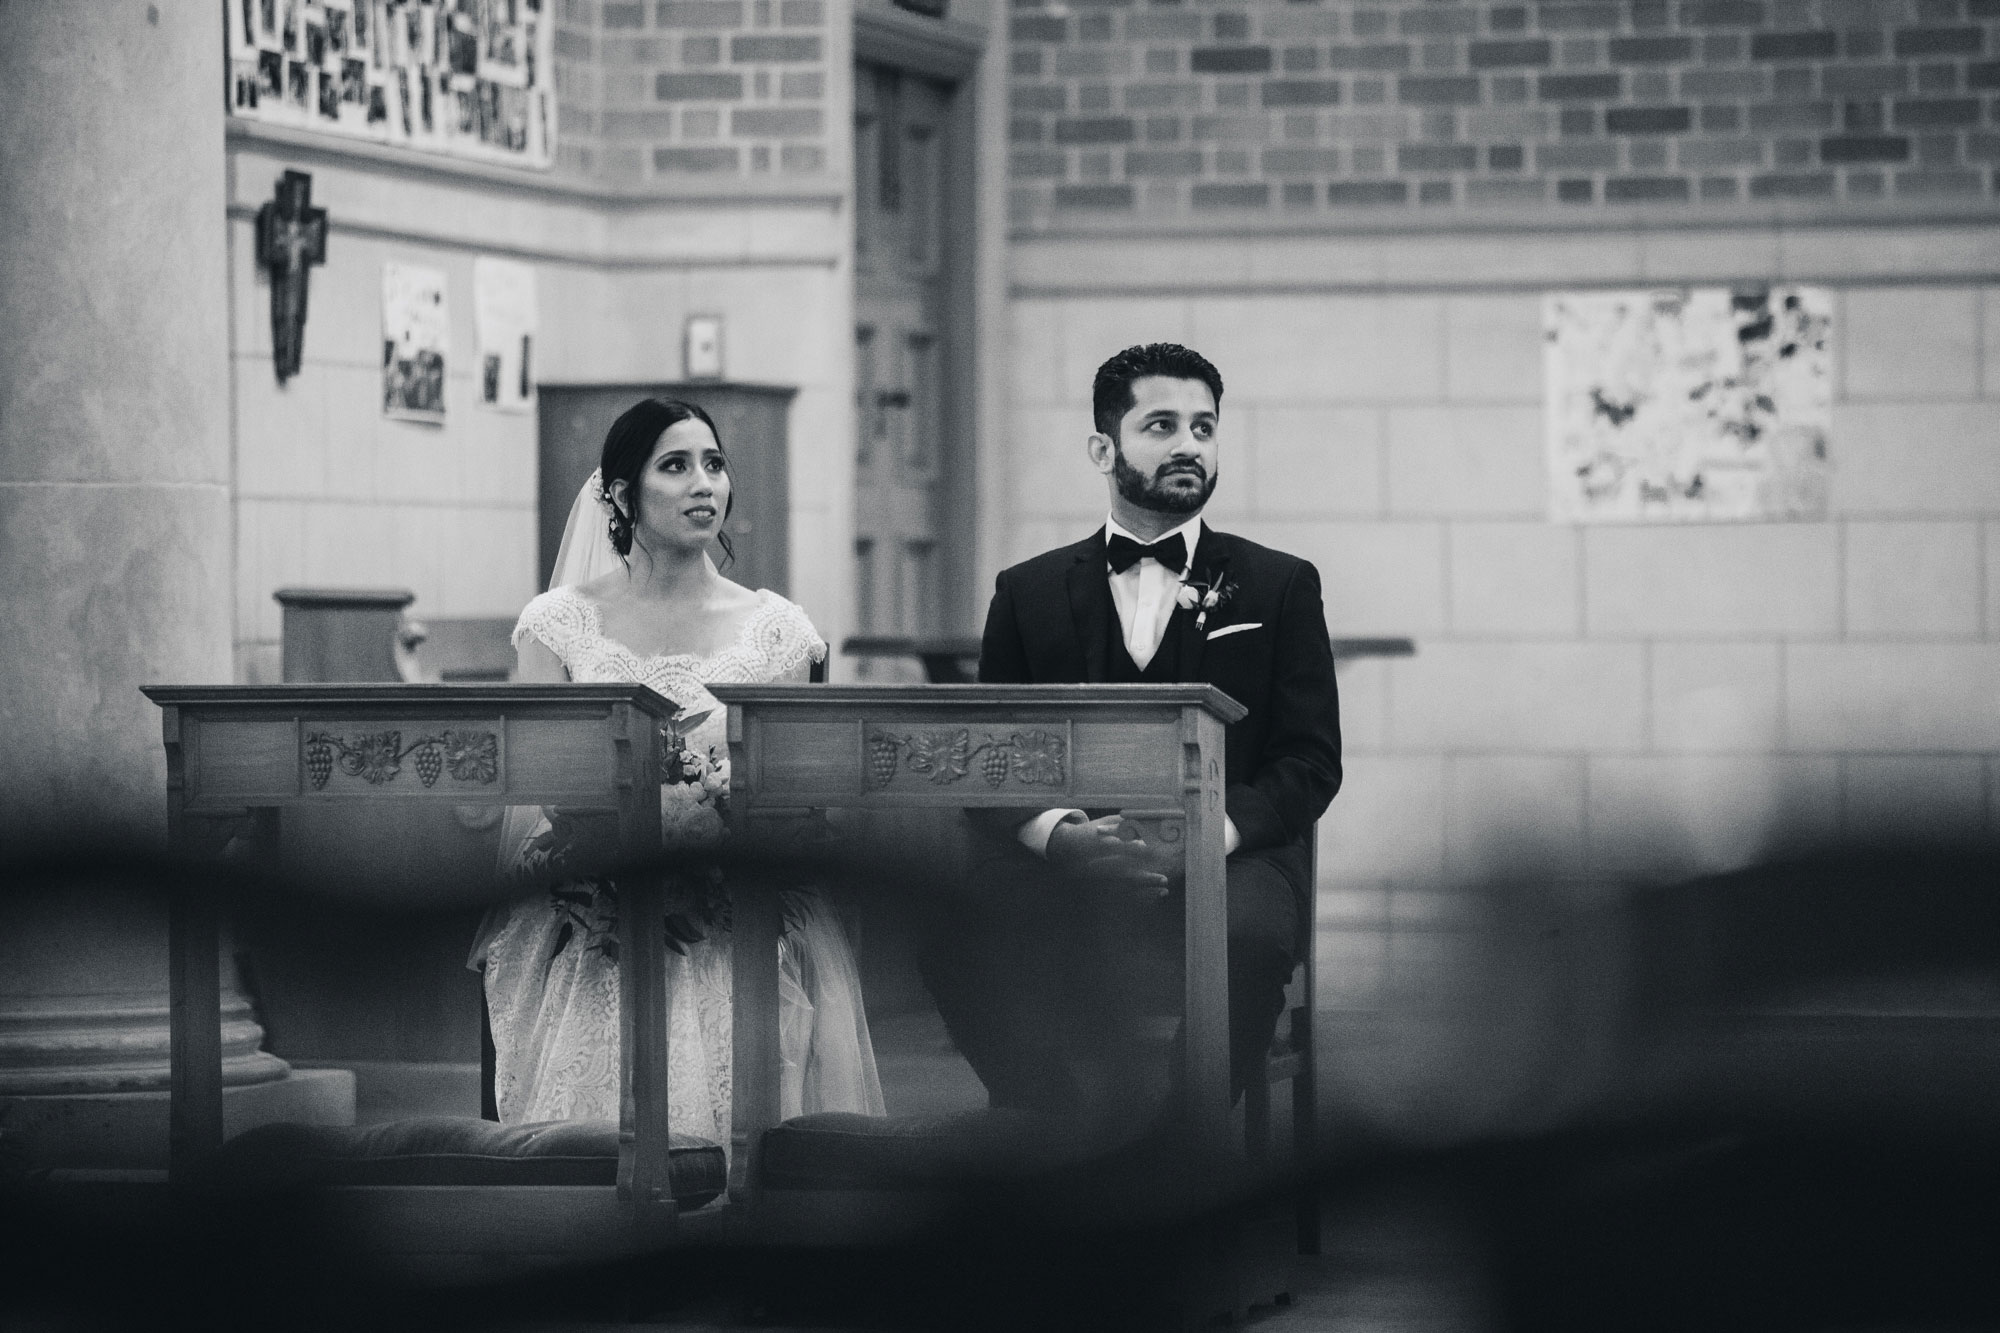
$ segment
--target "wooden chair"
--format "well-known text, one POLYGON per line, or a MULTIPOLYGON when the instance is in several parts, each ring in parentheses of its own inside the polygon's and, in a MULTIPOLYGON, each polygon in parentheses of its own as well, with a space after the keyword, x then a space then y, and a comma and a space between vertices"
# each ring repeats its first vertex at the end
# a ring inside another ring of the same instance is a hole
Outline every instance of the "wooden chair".
MULTIPOLYGON (((1309 918, 1302 956, 1286 986, 1285 1008, 1261 1079, 1252 1078, 1245 1092, 1245 1147, 1253 1166, 1267 1162, 1270 1154, 1272 1086, 1288 1082, 1291 1086, 1292 1168, 1299 1173, 1299 1191, 1296 1203, 1297 1253, 1310 1257, 1322 1253, 1318 1194, 1312 1183, 1317 1154, 1317 1082, 1314 1008, 1317 992, 1315 933, 1309 918)), ((1311 833, 1308 881, 1317 890, 1317 825, 1311 833)))

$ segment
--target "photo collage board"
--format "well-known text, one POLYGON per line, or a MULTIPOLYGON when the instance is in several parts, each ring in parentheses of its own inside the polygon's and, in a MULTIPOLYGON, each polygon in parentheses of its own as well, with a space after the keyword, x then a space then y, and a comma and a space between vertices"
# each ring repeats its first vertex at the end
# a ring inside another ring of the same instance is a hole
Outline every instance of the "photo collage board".
POLYGON ((311 128, 346 136, 492 162, 546 169, 553 159, 556 110, 553 94, 553 0, 224 0, 229 58, 227 98, 231 114, 266 123, 311 128))
POLYGON ((1833 295, 1826 287, 1781 285, 1575 292, 1550 295, 1544 299, 1547 452, 1553 521, 1566 523, 1818 520, 1827 514, 1832 427, 1833 295))

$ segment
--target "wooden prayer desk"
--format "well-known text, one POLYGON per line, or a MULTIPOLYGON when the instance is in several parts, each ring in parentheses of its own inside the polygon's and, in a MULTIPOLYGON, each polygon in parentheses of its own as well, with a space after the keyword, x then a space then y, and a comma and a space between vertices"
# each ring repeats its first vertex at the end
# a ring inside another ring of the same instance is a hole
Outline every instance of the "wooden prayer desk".
MULTIPOLYGON (((1170 819, 1184 837, 1186 862, 1185 1097, 1198 1152, 1220 1156, 1228 1143, 1230 1117, 1224 828, 1224 727, 1244 716, 1242 706, 1212 685, 904 685, 860 686, 716 684, 710 691, 729 708, 730 818, 745 843, 782 842, 782 822, 809 809, 926 807, 1111 808, 1170 819)), ((756 1180, 754 1159, 764 1130, 777 1123, 779 1090, 775 1044, 778 985, 776 949, 745 947, 751 938, 776 934, 775 907, 766 893, 736 896, 735 1030, 738 1034, 731 1168, 731 1197, 747 1202, 756 1180)))
MULTIPOLYGON (((1186 1099, 1199 1150, 1221 1154, 1229 1135, 1222 735, 1243 709, 1211 685, 1069 686, 714 685, 713 693, 730 707, 731 815, 742 851, 789 843, 786 831, 810 808, 1113 807, 1166 820, 1186 840, 1186 1099)), ((675 706, 646 688, 632 685, 383 685, 148 687, 164 714, 170 841, 183 853, 213 852, 242 830, 265 862, 275 864, 279 814, 286 806, 392 800, 551 806, 609 816, 617 831, 608 860, 648 860, 660 850, 661 727, 675 706)), ((619 911, 623 1089, 617 1193, 637 1232, 657 1240, 670 1234, 676 1216, 669 1182, 664 911, 656 881, 636 876, 619 911)), ((222 1136, 216 900, 196 889, 179 895, 171 913, 172 1074, 170 1173, 185 1180, 219 1149, 222 1136)), ((777 901, 745 867, 735 899, 732 1200, 752 1202, 755 1154, 779 1115, 777 901)))
MULTIPOLYGON (((620 684, 153 686, 143 690, 163 711, 170 844, 182 854, 212 854, 237 832, 246 830, 261 861, 275 867, 280 813, 286 807, 355 801, 419 801, 556 807, 606 816, 616 829, 607 860, 636 861, 657 857, 661 844, 662 724, 676 712, 674 704, 644 686, 620 684)), ((623 1080, 617 1193, 640 1230, 656 1236, 671 1228, 676 1213, 668 1181, 667 1017, 663 904, 657 877, 635 876, 619 915, 623 1080)), ((178 894, 170 912, 171 1028, 170 1175, 185 1181, 219 1149, 223 1136, 216 900, 197 890, 178 894)))

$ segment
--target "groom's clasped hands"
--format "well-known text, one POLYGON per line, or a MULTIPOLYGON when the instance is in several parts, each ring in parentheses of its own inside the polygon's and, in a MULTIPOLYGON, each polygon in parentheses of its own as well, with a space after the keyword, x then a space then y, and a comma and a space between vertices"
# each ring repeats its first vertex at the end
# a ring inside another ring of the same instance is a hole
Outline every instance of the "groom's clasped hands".
POLYGON ((1050 834, 1045 855, 1050 864, 1065 874, 1164 894, 1171 876, 1180 873, 1183 861, 1180 842, 1147 841, 1140 825, 1117 812, 1095 819, 1071 819, 1057 825, 1050 834))

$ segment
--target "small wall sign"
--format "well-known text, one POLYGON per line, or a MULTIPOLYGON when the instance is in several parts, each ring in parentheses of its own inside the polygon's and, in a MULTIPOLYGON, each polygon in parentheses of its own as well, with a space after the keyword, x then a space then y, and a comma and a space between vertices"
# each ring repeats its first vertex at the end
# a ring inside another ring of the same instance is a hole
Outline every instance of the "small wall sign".
POLYGON ((723 376, 723 353, 722 348, 723 318, 718 315, 691 315, 687 320, 684 343, 684 377, 689 380, 720 380, 723 376))

